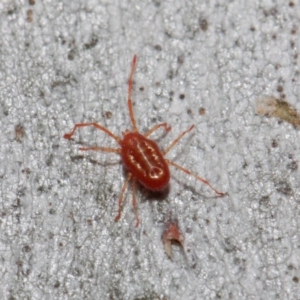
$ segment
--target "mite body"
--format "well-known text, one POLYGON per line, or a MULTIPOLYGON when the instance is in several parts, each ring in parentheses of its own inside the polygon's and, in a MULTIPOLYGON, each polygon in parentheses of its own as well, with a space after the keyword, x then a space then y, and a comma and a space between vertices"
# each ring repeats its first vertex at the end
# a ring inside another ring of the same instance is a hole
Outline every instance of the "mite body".
POLYGON ((137 180, 140 183, 146 188, 153 191, 157 191, 162 190, 167 187, 170 179, 170 173, 169 168, 164 158, 161 153, 157 144, 153 141, 149 139, 138 133, 130 133, 125 134, 125 135, 122 141, 121 148, 121 154, 122 160, 126 168, 137 180))

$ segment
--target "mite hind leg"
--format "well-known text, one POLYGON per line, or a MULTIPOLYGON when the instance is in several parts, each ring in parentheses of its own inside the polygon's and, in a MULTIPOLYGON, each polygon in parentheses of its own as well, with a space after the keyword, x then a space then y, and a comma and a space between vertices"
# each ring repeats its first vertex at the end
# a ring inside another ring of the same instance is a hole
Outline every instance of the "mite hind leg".
POLYGON ((189 175, 193 176, 193 177, 207 185, 217 194, 221 196, 223 196, 227 193, 220 192, 213 187, 207 180, 199 176, 184 168, 171 161, 166 159, 166 162, 170 165, 171 165, 180 170, 184 172, 189 175))
POLYGON ((118 221, 120 219, 121 215, 122 208, 122 204, 124 196, 124 194, 128 186, 129 182, 132 177, 132 174, 130 173, 129 172, 126 178, 125 182, 122 188, 118 203, 118 213, 116 217, 115 216, 115 221, 118 221))
POLYGON ((132 203, 135 215, 136 221, 136 227, 140 226, 139 225, 140 220, 139 220, 137 204, 136 195, 136 180, 134 177, 132 185, 132 203))

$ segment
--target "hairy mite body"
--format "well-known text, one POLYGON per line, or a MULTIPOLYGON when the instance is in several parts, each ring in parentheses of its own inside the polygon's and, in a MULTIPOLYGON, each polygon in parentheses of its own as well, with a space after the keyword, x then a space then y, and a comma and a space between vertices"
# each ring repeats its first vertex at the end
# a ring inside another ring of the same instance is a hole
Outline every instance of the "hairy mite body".
POLYGON ((154 191, 159 190, 163 190, 168 185, 170 178, 170 173, 169 168, 156 143, 153 141, 144 137, 144 136, 138 133, 128 133, 125 134, 121 144, 121 154, 122 160, 125 166, 130 173, 146 188, 154 191))

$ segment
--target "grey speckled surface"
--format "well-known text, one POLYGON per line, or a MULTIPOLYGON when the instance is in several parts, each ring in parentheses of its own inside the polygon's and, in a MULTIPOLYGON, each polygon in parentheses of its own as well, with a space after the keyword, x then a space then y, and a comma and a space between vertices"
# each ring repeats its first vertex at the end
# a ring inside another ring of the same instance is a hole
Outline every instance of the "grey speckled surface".
POLYGON ((35 0, 34 6, 23 0, 0 2, 0 263, 0 299, 274 299, 300 299, 300 283, 299 132, 289 124, 255 114, 254 103, 261 96, 284 97, 296 109, 300 110, 299 95, 299 25, 300 7, 298 1, 114 1, 45 1, 35 0), (172 131, 165 135, 161 132, 153 135, 163 149, 182 131, 195 123, 195 129, 167 157, 206 178, 218 189, 229 194, 219 199, 209 188, 173 168, 169 192, 158 199, 143 189, 138 192, 141 226, 135 229, 129 189, 121 220, 116 223, 117 201, 125 177, 118 155, 96 152, 83 153, 77 149, 82 145, 115 146, 114 141, 102 133, 89 128, 79 130, 71 142, 61 138, 75 123, 95 121, 107 127, 117 135, 131 126, 126 104, 127 82, 132 56, 138 54, 138 64, 134 79, 134 109, 140 130, 144 132, 156 123, 164 121, 172 125, 172 131), (165 224, 176 219, 185 237, 186 260, 177 246, 173 247, 173 262, 164 253, 161 237, 165 224), (206 109, 204 114, 198 113, 201 108, 206 109))

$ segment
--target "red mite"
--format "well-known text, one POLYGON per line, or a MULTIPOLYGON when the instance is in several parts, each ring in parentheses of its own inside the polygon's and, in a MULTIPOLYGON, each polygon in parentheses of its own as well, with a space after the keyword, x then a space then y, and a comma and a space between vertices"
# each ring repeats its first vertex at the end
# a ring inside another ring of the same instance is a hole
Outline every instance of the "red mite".
POLYGON ((119 153, 128 172, 127 177, 121 191, 118 212, 115 221, 119 220, 121 216, 121 210, 124 193, 128 186, 130 180, 132 180, 132 184, 133 198, 132 202, 136 218, 136 227, 140 224, 137 210, 136 195, 136 183, 137 181, 146 188, 152 191, 159 191, 165 189, 169 183, 170 177, 169 164, 202 182, 206 184, 220 196, 224 196, 224 193, 218 191, 210 185, 208 181, 192 173, 188 170, 163 157, 178 143, 178 142, 185 134, 193 129, 194 124, 187 130, 183 132, 163 151, 160 150, 156 142, 148 138, 153 132, 162 127, 168 132, 172 129, 165 123, 158 124, 144 134, 139 133, 133 111, 132 100, 131 100, 133 81, 133 76, 137 61, 137 56, 135 55, 132 62, 132 66, 128 82, 128 106, 131 122, 133 127, 133 131, 126 130, 122 133, 123 139, 115 135, 106 128, 96 123, 82 123, 76 124, 70 133, 64 135, 64 139, 71 139, 76 129, 82 127, 92 126, 103 131, 118 142, 120 148, 93 147, 83 148, 79 148, 79 150, 87 151, 89 150, 119 153))

